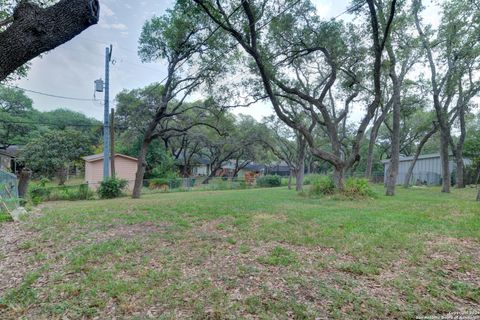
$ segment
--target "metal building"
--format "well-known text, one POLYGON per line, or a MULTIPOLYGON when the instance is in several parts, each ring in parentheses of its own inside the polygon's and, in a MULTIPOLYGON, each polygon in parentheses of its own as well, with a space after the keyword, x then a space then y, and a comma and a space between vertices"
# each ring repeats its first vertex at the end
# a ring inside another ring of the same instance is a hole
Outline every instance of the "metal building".
MULTIPOLYGON (((439 153, 420 155, 413 170, 412 176, 409 183, 412 185, 418 184, 431 185, 437 185, 441 184, 441 162, 439 153)), ((397 185, 403 185, 405 180, 405 176, 413 160, 413 155, 408 157, 400 157, 399 168, 399 173, 397 177, 397 185)), ((384 183, 386 183, 388 169, 390 164, 389 159, 380 161, 384 164, 384 183)), ((456 164, 451 157, 449 164, 451 175, 456 171, 456 164)), ((467 166, 471 164, 471 160, 464 158, 464 165, 467 166)))

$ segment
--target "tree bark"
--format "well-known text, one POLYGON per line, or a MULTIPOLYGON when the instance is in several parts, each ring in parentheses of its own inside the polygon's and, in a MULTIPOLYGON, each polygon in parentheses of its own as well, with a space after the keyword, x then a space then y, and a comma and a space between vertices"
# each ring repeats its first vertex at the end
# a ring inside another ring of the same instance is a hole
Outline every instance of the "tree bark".
POLYGON ((290 170, 290 171, 288 183, 288 189, 291 190, 292 181, 292 177, 294 174, 293 169, 290 170))
POLYGON ((431 131, 428 132, 422 139, 417 147, 416 152, 407 172, 405 176, 404 183, 404 188, 408 188, 410 184, 410 180, 413 173, 414 168, 424 146, 429 139, 437 132, 438 128, 438 127, 435 123, 434 126, 431 131))
POLYGON ((297 156, 296 163, 297 161, 296 168, 296 191, 303 191, 303 187, 305 168, 306 145, 306 139, 302 136, 298 134, 297 135, 297 156))
POLYGON ((386 196, 394 196, 396 186, 399 167, 400 147, 400 134, 401 104, 400 89, 401 83, 398 78, 395 71, 395 62, 392 48, 388 44, 388 50, 391 61, 391 67, 390 76, 392 81, 393 89, 393 129, 391 137, 391 155, 389 167, 387 172, 386 191, 386 196))
POLYGON ((456 162, 457 166, 456 171, 456 187, 459 188, 465 188, 464 175, 464 166, 463 157, 461 156, 456 158, 456 162))
POLYGON ((300 162, 302 163, 299 163, 299 167, 296 173, 296 191, 303 191, 304 175, 305 170, 305 166, 304 162, 300 162))
POLYGON ((335 187, 341 192, 343 192, 345 186, 344 183, 344 178, 345 168, 343 167, 334 167, 334 170, 333 179, 335 187))
POLYGON ((450 136, 448 131, 441 127, 440 128, 440 133, 441 137, 440 138, 441 142, 440 149, 440 153, 442 173, 442 188, 441 192, 448 193, 450 192, 451 179, 450 175, 449 162, 449 140, 450 136))
POLYGON ((372 178, 373 160, 373 155, 375 144, 380 126, 384 119, 383 117, 380 121, 380 116, 374 123, 374 124, 370 133, 369 147, 368 150, 367 159, 367 163, 365 173, 365 178, 370 179, 372 178))
POLYGON ((18 193, 20 198, 24 198, 27 194, 28 186, 28 184, 30 180, 32 175, 32 171, 28 169, 24 168, 20 173, 19 176, 18 189, 18 193))
POLYGON ((59 180, 59 185, 62 186, 64 185, 67 179, 67 175, 68 169, 66 167, 62 167, 57 170, 57 176, 59 180))
POLYGON ((53 5, 46 8, 42 8, 25 0, 22 0, 14 10, 12 23, 6 30, 0 33, 0 81, 3 81, 6 77, 28 61, 47 51, 51 50, 64 43, 70 40, 87 28, 97 23, 99 19, 99 4, 98 0, 63 0, 53 5))

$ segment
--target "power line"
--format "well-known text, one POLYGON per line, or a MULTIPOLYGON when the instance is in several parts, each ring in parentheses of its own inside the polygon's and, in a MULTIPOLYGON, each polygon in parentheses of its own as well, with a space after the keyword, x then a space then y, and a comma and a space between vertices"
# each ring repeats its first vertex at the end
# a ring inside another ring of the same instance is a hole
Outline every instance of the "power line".
MULTIPOLYGON (((99 128, 103 126, 104 125, 100 122, 97 124, 92 124, 70 123, 64 123, 60 122, 54 123, 50 122, 34 121, 18 121, 6 120, 0 119, 0 123, 11 124, 18 124, 39 125, 43 125, 59 127, 63 126, 70 127, 99 127, 99 128)), ((126 129, 129 127, 120 125, 116 125, 115 128, 120 129, 126 129)))
POLYGON ((59 99, 88 102, 95 102, 98 100, 90 98, 82 98, 74 97, 62 96, 54 94, 47 93, 33 90, 27 89, 17 86, 5 84, 2 85, 5 86, 23 91, 41 95, 59 99))
POLYGON ((334 20, 338 19, 341 16, 347 13, 352 13, 352 12, 357 10, 364 6, 366 3, 366 1, 363 1, 359 3, 348 8, 347 9, 336 16, 330 19, 334 20))
POLYGON ((37 121, 18 121, 6 120, 0 119, 0 123, 11 124, 23 124, 40 125, 61 126, 66 126, 87 127, 101 127, 103 123, 94 124, 90 124, 70 123, 62 123, 60 122, 56 123, 37 121))

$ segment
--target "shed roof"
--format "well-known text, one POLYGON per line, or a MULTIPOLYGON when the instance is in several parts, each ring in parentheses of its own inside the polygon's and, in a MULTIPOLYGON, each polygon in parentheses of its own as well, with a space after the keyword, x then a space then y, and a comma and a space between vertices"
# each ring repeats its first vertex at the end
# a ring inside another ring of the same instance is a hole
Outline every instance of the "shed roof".
POLYGON ((19 154, 21 147, 22 146, 16 145, 12 145, 6 148, 7 149, 2 149, 0 150, 0 154, 14 158, 19 154))
MULTIPOLYGON (((93 162, 101 160, 104 158, 103 153, 102 154, 98 154, 86 156, 81 159, 83 159, 87 162, 93 162)), ((137 161, 139 159, 122 154, 117 153, 116 152, 115 157, 120 157, 128 159, 133 161, 137 161)))
MULTIPOLYGON (((440 157, 440 153, 432 153, 434 154, 429 154, 421 155, 417 158, 420 160, 421 159, 438 158, 440 157)), ((414 156, 401 156, 399 159, 400 162, 406 161, 410 161, 414 159, 414 156)), ((391 160, 389 159, 384 159, 386 160, 381 160, 382 163, 387 163, 391 160)))

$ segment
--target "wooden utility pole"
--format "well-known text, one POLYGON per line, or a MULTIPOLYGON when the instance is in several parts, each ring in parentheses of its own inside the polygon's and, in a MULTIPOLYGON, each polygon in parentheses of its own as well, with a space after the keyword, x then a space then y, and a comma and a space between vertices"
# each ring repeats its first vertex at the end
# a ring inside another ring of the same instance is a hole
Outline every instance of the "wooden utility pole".
POLYGON ((114 108, 111 108, 110 117, 110 158, 111 166, 110 164, 111 170, 111 177, 115 179, 115 144, 114 146, 115 138, 114 119, 114 108))

